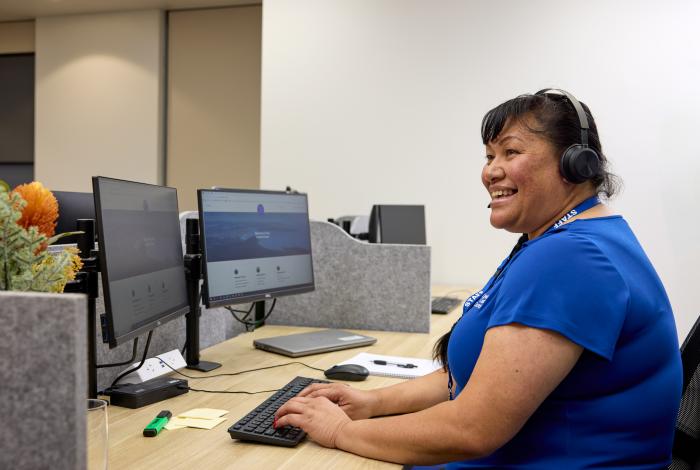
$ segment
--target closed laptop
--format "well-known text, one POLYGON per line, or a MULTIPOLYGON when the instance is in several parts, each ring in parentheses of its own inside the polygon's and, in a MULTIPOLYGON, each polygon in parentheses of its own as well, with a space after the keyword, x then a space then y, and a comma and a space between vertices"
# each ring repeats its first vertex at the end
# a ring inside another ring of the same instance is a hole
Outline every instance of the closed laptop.
POLYGON ((329 329, 311 332, 265 338, 254 340, 253 344, 256 348, 292 357, 296 357, 364 346, 370 345, 376 343, 376 338, 342 330, 329 329))

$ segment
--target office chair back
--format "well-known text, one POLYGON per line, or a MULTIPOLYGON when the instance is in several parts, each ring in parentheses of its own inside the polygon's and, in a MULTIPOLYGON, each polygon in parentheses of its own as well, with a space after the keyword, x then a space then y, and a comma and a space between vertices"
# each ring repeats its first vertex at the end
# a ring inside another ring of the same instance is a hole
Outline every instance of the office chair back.
POLYGON ((700 470, 700 316, 681 347, 681 355, 683 367, 683 392, 675 431, 672 462, 668 470, 700 470))

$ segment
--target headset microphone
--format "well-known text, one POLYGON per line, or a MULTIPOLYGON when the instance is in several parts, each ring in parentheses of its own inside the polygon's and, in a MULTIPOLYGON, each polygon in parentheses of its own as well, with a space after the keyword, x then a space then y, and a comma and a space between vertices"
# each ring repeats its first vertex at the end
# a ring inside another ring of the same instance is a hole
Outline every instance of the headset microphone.
POLYGON ((487 208, 491 208, 491 204, 490 202, 487 206, 487 208))
POLYGON ((565 90, 557 89, 544 89, 537 92, 536 95, 541 95, 554 94, 564 96, 573 106, 578 116, 581 133, 581 143, 569 146, 563 153, 560 160, 560 172, 569 183, 579 184, 597 177, 601 174, 601 159, 595 150, 588 145, 588 137, 589 123, 585 112, 579 101, 572 95, 565 90))

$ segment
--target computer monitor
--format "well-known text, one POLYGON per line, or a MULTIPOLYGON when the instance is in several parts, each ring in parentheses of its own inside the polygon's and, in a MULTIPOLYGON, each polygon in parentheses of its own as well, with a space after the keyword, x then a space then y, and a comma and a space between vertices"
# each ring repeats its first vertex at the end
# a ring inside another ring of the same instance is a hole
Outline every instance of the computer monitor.
POLYGON ((203 257, 204 286, 203 295, 205 306, 212 307, 242 303, 307 292, 314 290, 314 284, 307 196, 303 193, 229 189, 198 190, 200 235, 203 257))
MULTIPOLYGON (((55 232, 56 234, 76 231, 76 221, 79 219, 95 219, 95 210, 93 194, 88 192, 79 192, 53 191, 59 206, 59 215, 55 232)), ((74 235, 61 238, 55 243, 60 244, 72 244, 77 243, 78 236, 74 235)))
POLYGON ((99 255, 106 312, 108 344, 113 348, 164 323, 187 313, 189 309, 179 222, 176 190, 172 188, 94 176, 93 181, 94 200, 100 244, 99 255))
POLYGON ((423 205, 374 205, 370 214, 369 227, 369 242, 374 243, 415 244, 426 245, 425 210, 423 205))

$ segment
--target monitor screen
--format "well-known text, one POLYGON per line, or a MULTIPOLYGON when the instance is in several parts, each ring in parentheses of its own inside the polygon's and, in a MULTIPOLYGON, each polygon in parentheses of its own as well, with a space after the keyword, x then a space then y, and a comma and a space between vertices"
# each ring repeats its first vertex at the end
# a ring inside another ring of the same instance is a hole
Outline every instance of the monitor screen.
POLYGON ((114 347, 142 333, 150 330, 189 311, 179 221, 176 190, 172 188, 100 177, 93 177, 93 188, 100 244, 99 251, 110 348, 114 347))
MULTIPOLYGON (((82 192, 53 191, 59 206, 59 214, 55 234, 76 231, 76 221, 79 219, 95 219, 94 199, 92 193, 82 192)), ((63 244, 77 243, 77 235, 60 238, 56 243, 63 244)))
POLYGON ((426 245, 425 209, 423 205, 375 205, 372 209, 369 224, 369 241, 373 243, 415 244, 426 245))
POLYGON ((265 191, 217 189, 198 191, 200 225, 204 272, 204 301, 208 308, 312 291, 314 283, 307 198, 306 194, 265 191))

